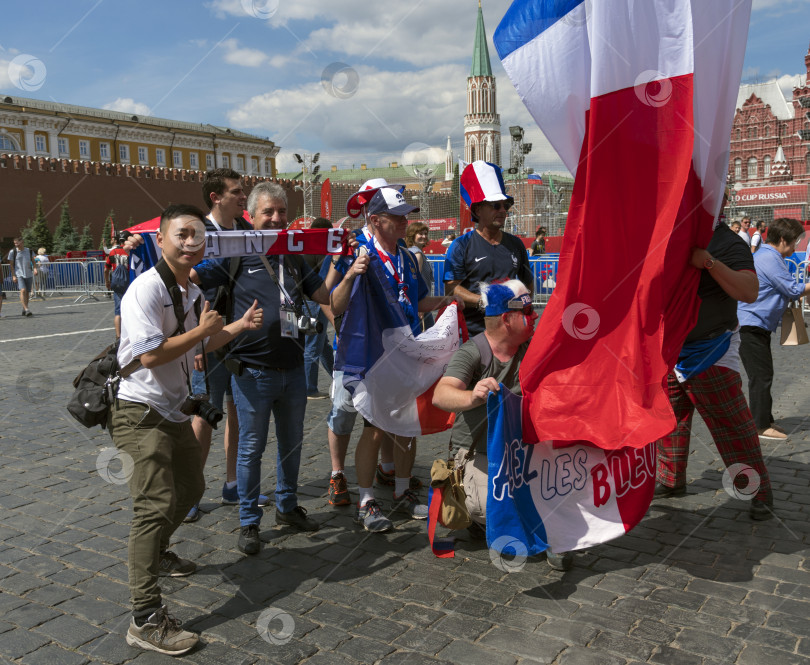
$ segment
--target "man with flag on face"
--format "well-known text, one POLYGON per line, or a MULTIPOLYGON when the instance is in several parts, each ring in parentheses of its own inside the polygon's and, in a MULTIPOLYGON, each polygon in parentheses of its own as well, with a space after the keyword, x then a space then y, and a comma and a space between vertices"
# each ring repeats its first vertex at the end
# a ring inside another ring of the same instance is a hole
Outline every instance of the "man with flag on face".
MULTIPOLYGON (((380 262, 397 304, 401 308, 414 335, 418 335, 421 330, 419 312, 431 311, 447 303, 447 297, 430 297, 413 255, 399 243, 404 238, 408 223, 407 215, 420 209, 408 204, 400 192, 391 188, 381 188, 373 196, 367 206, 368 221, 374 235, 347 270, 345 277, 332 293, 331 304, 335 317, 343 314, 350 305, 355 280, 358 276, 366 273, 372 260, 380 262)), ((356 448, 355 462, 360 494, 356 521, 372 532, 382 532, 392 528, 392 523, 383 513, 374 496, 373 487, 380 437, 366 436, 365 431, 356 448)), ((410 486, 410 477, 415 455, 415 445, 412 438, 383 433, 384 437, 392 439, 394 448, 395 480, 394 499, 395 509, 415 519, 426 519, 428 506, 422 505, 410 486)), ((373 423, 365 421, 365 429, 376 428, 373 423)))
POLYGON ((526 249, 519 238, 503 231, 508 211, 514 203, 513 198, 506 194, 500 168, 493 164, 482 161, 475 161, 465 167, 460 177, 460 192, 470 210, 477 227, 453 241, 448 250, 444 266, 445 293, 455 295, 466 307, 464 313, 468 329, 471 335, 484 332, 484 307, 479 288, 479 283, 505 279, 520 279, 533 294, 533 277, 526 249))
MULTIPOLYGON (((462 345, 454 355, 434 393, 433 404, 446 411, 458 413, 451 434, 452 443, 460 448, 457 458, 463 470, 463 481, 466 497, 466 504, 473 523, 468 529, 472 538, 484 539, 485 533, 488 472, 487 441, 488 416, 487 411, 487 399, 490 392, 500 392, 500 383, 517 395, 521 394, 518 372, 538 317, 532 306, 532 299, 525 285, 519 280, 509 280, 503 283, 479 284, 485 308, 485 330, 462 345)), ((554 570, 569 570, 573 560, 572 552, 554 553, 547 550, 547 561, 554 570)))

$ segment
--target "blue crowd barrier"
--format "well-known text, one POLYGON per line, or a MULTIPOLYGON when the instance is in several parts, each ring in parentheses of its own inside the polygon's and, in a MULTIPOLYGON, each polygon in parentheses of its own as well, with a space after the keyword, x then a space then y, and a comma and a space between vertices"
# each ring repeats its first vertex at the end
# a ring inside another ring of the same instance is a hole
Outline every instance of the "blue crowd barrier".
MULTIPOLYGON (((538 304, 544 304, 548 301, 556 286, 559 255, 550 253, 528 258, 534 278, 534 302, 538 304)), ((433 295, 444 295, 443 267, 445 259, 445 255, 425 255, 433 271, 433 295)))

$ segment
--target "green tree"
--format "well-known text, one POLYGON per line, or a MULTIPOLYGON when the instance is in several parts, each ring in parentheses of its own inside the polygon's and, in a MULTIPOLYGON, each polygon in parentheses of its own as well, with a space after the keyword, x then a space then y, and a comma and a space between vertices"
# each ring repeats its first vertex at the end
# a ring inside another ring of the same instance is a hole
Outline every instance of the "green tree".
POLYGON ((63 255, 72 250, 76 250, 79 248, 80 236, 77 230, 73 225, 70 214, 68 201, 65 201, 61 208, 60 220, 54 232, 53 239, 53 252, 59 255, 63 255))
POLYGON ((94 244, 90 224, 85 224, 81 235, 79 239, 78 250, 92 250, 94 244))
POLYGON ((115 213, 113 209, 111 209, 105 221, 102 231, 98 249, 103 250, 113 245, 113 237, 112 232, 114 228, 115 220, 115 213))
POLYGON ((29 219, 26 224, 26 227, 21 230, 21 235, 23 239, 25 246, 30 248, 34 251, 41 247, 45 247, 47 252, 51 253, 53 246, 53 238, 43 211, 43 201, 41 193, 37 193, 35 218, 33 222, 29 219))

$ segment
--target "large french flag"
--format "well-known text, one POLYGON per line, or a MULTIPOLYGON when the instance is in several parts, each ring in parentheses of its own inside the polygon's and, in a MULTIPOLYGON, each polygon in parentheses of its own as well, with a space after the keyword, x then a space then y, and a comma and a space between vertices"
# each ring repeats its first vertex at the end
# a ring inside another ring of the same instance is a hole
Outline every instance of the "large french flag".
POLYGON ((523 434, 528 442, 585 440, 601 448, 642 447, 674 430, 675 422, 663 382, 696 318, 698 271, 688 265, 692 247, 706 247, 719 211, 727 172, 729 140, 748 29, 752 0, 515 0, 495 32, 494 42, 505 68, 529 110, 575 179, 554 294, 542 317, 519 374, 524 397, 523 434))
POLYGON ((579 443, 528 445, 523 441, 521 430, 521 399, 502 385, 499 393, 490 393, 488 400, 488 447, 487 540, 492 550, 518 557, 535 555, 547 549, 557 553, 578 550, 611 540, 628 532, 644 517, 652 499, 655 481, 656 443, 649 443, 641 449, 628 446, 608 451, 583 442, 579 443))
POLYGON ((414 335, 378 258, 372 255, 368 271, 356 278, 352 288, 350 304, 343 317, 339 333, 334 369, 344 372, 343 381, 358 412, 378 428, 399 436, 417 436, 441 432, 452 426, 455 416, 433 406, 432 399, 435 386, 460 344, 460 317, 456 303, 447 306, 432 327, 418 335, 414 335))

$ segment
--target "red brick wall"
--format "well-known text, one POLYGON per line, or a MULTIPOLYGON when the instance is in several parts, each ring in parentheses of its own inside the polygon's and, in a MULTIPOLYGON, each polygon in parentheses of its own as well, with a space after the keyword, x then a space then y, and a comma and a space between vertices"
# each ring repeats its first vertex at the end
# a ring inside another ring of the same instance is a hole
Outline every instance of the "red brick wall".
MULTIPOLYGON (((85 223, 90 223, 96 246, 110 208, 115 210, 117 228, 124 228, 130 216, 138 223, 157 216, 169 203, 191 203, 206 211, 201 191, 201 183, 204 172, 149 167, 127 166, 18 156, 0 155, 0 247, 7 248, 29 219, 34 219, 37 193, 42 193, 45 213, 52 232, 59 220, 62 203, 67 199, 74 224, 80 233, 85 223)), ((302 194, 294 189, 296 181, 278 181, 287 191, 290 220, 303 212, 302 194)), ((244 177, 245 189, 249 192, 256 183, 267 178, 244 177)))

